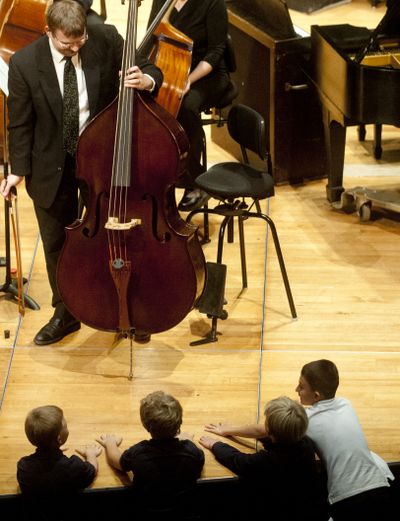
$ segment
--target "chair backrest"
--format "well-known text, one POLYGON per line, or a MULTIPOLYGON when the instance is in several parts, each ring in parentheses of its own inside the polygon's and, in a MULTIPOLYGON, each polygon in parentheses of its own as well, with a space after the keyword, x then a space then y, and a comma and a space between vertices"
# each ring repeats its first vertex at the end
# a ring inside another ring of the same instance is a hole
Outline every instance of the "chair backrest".
POLYGON ((227 66, 229 72, 231 73, 235 72, 237 68, 236 61, 235 53, 232 38, 231 36, 228 32, 227 36, 226 45, 224 53, 224 59, 227 66))
POLYGON ((265 120, 261 114, 255 110, 243 104, 236 104, 230 110, 228 116, 228 128, 230 136, 243 148, 250 150, 258 155, 263 161, 267 160, 269 156, 267 146, 267 141, 265 120))

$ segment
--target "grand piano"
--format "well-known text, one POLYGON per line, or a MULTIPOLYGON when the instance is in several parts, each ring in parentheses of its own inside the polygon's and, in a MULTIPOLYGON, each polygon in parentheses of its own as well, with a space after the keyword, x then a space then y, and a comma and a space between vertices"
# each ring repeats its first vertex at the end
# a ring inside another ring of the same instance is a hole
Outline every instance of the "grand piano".
MULTIPOLYGON (((276 183, 301 183, 304 179, 324 177, 326 169, 325 160, 324 130, 322 123, 321 108, 316 90, 305 71, 309 70, 311 63, 311 40, 309 35, 297 34, 294 28, 284 0, 226 0, 229 20, 229 29, 236 55, 237 69, 232 77, 238 88, 239 94, 235 102, 249 105, 263 115, 267 123, 267 137, 273 163, 274 179, 276 183)), ((229 136, 226 127, 211 126, 211 137, 214 142, 240 159, 240 149, 229 136)))
POLYGON ((346 130, 347 125, 380 124, 400 125, 400 2, 396 0, 388 4, 387 12, 375 30, 345 24, 326 26, 311 26, 311 50, 314 67, 313 75, 322 105, 325 138, 327 154, 327 198, 331 203, 340 200, 343 190, 343 176, 346 130))

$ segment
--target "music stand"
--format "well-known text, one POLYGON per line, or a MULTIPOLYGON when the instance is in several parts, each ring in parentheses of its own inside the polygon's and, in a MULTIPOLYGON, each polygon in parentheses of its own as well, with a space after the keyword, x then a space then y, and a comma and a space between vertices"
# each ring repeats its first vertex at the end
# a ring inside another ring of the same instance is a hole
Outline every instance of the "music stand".
MULTIPOLYGON (((1 265, 6 268, 5 281, 0 287, 0 292, 11 295, 17 302, 19 297, 18 287, 15 280, 12 279, 11 274, 11 249, 10 245, 11 241, 10 234, 10 212, 12 204, 8 199, 4 199, 4 208, 5 212, 4 216, 5 228, 5 260, 3 257, 1 265)), ((7 178, 8 174, 8 154, 7 131, 7 94, 2 90, 1 90, 3 98, 3 110, 4 114, 3 123, 3 158, 4 178, 7 178)), ((26 307, 35 310, 39 310, 40 306, 28 295, 22 292, 21 297, 26 307)), ((23 284, 27 282, 27 278, 23 278, 23 284)))

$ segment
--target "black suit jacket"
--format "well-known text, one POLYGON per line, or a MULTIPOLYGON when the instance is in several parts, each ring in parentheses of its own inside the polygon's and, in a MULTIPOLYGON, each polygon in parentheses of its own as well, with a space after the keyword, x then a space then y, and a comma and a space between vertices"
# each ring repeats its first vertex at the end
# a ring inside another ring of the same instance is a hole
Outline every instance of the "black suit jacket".
MULTIPOLYGON (((43 36, 33 43, 15 53, 10 60, 8 108, 9 120, 9 151, 12 174, 26 176, 26 186, 29 194, 40 207, 49 208, 55 199, 63 174, 65 159, 65 153, 63 149, 62 122, 63 103, 47 36, 43 36)), ((96 25, 87 27, 89 39, 80 51, 80 55, 85 76, 89 101, 90 117, 92 118, 114 100, 118 93, 119 79, 123 48, 123 40, 113 25, 96 25)), ((162 73, 158 68, 148 62, 139 59, 138 64, 144 72, 151 75, 156 83, 156 92, 162 82, 162 73)))

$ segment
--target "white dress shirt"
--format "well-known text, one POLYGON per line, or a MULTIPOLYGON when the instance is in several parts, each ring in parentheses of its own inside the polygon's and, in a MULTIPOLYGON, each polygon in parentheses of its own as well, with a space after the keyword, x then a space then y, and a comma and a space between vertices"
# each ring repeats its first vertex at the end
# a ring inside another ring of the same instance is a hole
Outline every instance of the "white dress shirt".
MULTIPOLYGON (((88 97, 85 77, 80 57, 78 52, 71 60, 75 68, 77 78, 79 101, 79 135, 83 131, 89 120, 90 113, 89 108, 89 102, 88 97)), ((65 57, 55 47, 50 37, 49 39, 50 48, 56 72, 61 94, 63 96, 65 57)))

